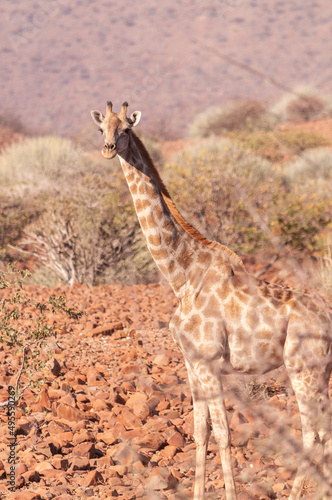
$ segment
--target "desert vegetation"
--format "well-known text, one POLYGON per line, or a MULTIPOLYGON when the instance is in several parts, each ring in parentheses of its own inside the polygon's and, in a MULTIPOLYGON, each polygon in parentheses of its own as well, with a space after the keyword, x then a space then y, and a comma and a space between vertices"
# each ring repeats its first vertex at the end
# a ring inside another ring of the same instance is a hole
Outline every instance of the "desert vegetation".
POLYGON ((236 100, 227 104, 212 107, 198 114, 189 126, 188 131, 189 136, 196 138, 201 138, 208 137, 212 135, 226 135, 230 132, 245 132, 246 134, 258 131, 260 134, 265 131, 276 131, 276 126, 286 122, 302 122, 320 119, 327 118, 332 116, 332 96, 327 95, 323 95, 316 89, 312 87, 301 87, 294 88, 293 92, 287 92, 273 105, 269 107, 260 101, 236 100))
POLYGON ((331 204, 331 169, 320 166, 315 171, 314 160, 332 156, 329 150, 315 150, 295 161, 281 165, 276 165, 236 144, 214 138, 199 144, 189 153, 182 153, 176 157, 169 169, 169 183, 173 187, 174 196, 190 220, 212 239, 221 241, 239 254, 252 253, 270 246, 271 242, 281 246, 289 245, 302 251, 312 252, 322 250, 320 236, 321 231, 328 226, 331 220, 330 208, 331 204), (309 171, 318 172, 320 167, 324 171, 324 175, 309 175, 309 171))
MULTIPOLYGON (((237 103, 227 106, 221 114, 219 107, 214 110, 215 123, 212 111, 208 110, 202 123, 202 116, 193 124, 202 134, 190 146, 190 151, 184 150, 174 155, 164 164, 160 146, 155 139, 145 138, 146 145, 184 215, 208 237, 222 242, 240 254, 253 253, 269 248, 272 242, 276 249, 286 245, 307 254, 324 254, 324 232, 329 230, 331 218, 331 154, 327 138, 307 131, 271 129, 271 121, 266 119, 270 112, 259 102, 237 103)), ((98 284, 116 281, 127 283, 151 282, 159 278, 146 248, 118 161, 104 162, 94 152, 89 152, 71 140, 52 136, 26 138, 9 146, 0 156, 0 174, 1 182, 0 251, 4 261, 23 260, 36 262, 35 280, 48 284, 57 282, 98 284)))
MULTIPOLYGON (((51 136, 19 138, 0 153, 0 321, 1 332, 0 355, 4 368, 0 390, 5 401, 6 384, 15 385, 21 461, 24 465, 18 488, 32 488, 43 478, 44 493, 61 494, 65 483, 73 497, 96 494, 100 499, 118 495, 125 498, 188 498, 192 493, 194 457, 192 403, 182 358, 166 329, 175 304, 170 291, 161 280, 148 252, 118 160, 106 161, 88 148, 89 142, 51 136), (57 435, 54 430, 60 420, 63 426, 57 435), (43 470, 41 456, 47 464, 48 473, 43 470)), ((253 272, 276 282, 285 279, 302 290, 305 286, 317 300, 331 299, 332 241, 332 141, 320 132, 280 127, 283 120, 298 119, 298 115, 278 114, 259 102, 236 102, 201 116, 190 130, 191 138, 171 153, 172 142, 166 146, 167 155, 157 138, 141 136, 184 218, 209 238, 218 240, 243 257, 253 272)), ((297 405, 282 371, 272 376, 226 381, 226 400, 232 436, 235 478, 239 491, 263 498, 282 498, 288 496, 297 464, 309 458, 301 452, 301 433, 297 405)), ((216 442, 209 444, 207 494, 212 500, 224 489, 216 442)), ((314 496, 317 484, 326 487, 320 468, 315 464, 304 492, 314 496)), ((326 100, 323 114, 313 116, 328 116, 326 100)))
POLYGON ((131 281, 152 281, 156 275, 146 253, 142 251, 143 241, 128 192, 122 181, 118 160, 103 165, 97 157, 85 153, 69 140, 56 137, 41 137, 39 138, 28 138, 8 148, 0 158, 0 174, 2 182, 2 200, 4 212, 1 220, 4 230, 2 238, 2 253, 9 259, 19 258, 18 252, 27 258, 32 256, 45 268, 50 279, 59 279, 70 284, 75 282, 93 284, 106 280, 131 281))
POLYGON ((294 89, 293 93, 287 93, 272 107, 271 111, 276 117, 279 122, 292 121, 302 122, 330 117, 332 114, 332 96, 328 95, 324 95, 315 88, 308 86, 299 86, 294 89))

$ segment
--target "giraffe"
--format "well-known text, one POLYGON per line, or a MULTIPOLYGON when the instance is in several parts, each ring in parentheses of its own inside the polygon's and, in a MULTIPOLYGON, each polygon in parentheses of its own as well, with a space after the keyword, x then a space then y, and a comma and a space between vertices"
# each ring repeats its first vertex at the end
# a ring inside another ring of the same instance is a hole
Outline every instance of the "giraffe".
MULTIPOLYGON (((103 156, 108 160, 118 155, 148 248, 156 264, 171 286, 178 300, 178 306, 170 323, 170 331, 184 358, 193 399, 194 417, 194 436, 196 444, 196 459, 194 500, 204 500, 206 456, 211 422, 214 435, 219 447, 227 500, 237 499, 231 461, 230 435, 223 393, 222 376, 233 373, 252 374, 266 373, 284 364, 298 402, 302 426, 303 448, 312 458, 316 441, 325 448, 324 473, 328 478, 328 457, 331 453, 331 423, 328 416, 328 384, 331 371, 331 319, 328 313, 318 308, 305 293, 299 293, 284 286, 263 282, 249 273, 239 257, 226 247, 217 242, 208 240, 182 218, 142 142, 132 130, 140 122, 141 112, 137 111, 127 117, 128 102, 124 102, 119 113, 112 112, 112 103, 108 100, 105 115, 98 111, 91 111, 91 115, 104 137, 103 156)), ((289 499, 294 500, 300 498, 307 467, 304 463, 298 468, 289 499)))

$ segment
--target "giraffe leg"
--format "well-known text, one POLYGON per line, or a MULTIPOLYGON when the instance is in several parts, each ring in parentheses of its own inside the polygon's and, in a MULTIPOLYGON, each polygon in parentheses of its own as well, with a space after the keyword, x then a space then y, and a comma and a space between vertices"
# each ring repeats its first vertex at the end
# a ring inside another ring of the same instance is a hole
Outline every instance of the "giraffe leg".
MULTIPOLYGON (((216 374, 217 370, 214 370, 212 364, 209 368, 204 364, 197 363, 195 367, 195 371, 191 371, 201 390, 211 418, 213 432, 219 448, 220 455, 225 484, 226 500, 235 500, 237 498, 231 462, 231 452, 230 433, 227 418, 223 394, 223 388, 220 376, 216 374)), ((205 497, 195 496, 194 500, 200 499, 205 497)), ((200 451, 203 453, 203 446, 200 451)), ((190 367, 188 371, 190 374, 190 367)))
POLYGON ((236 500, 237 497, 236 492, 233 474, 231 460, 231 453, 230 434, 224 401, 221 390, 218 395, 214 395, 208 397, 208 403, 214 435, 219 447, 220 454, 224 478, 225 484, 226 500, 236 500))
POLYGON ((193 373, 188 363, 187 365, 186 363, 193 400, 194 416, 194 437, 196 445, 196 458, 195 477, 194 500, 203 500, 205 496, 205 480, 206 458, 207 448, 210 434, 209 415, 209 411, 206 399, 198 379, 193 373))
POLYGON ((209 417, 209 410, 206 401, 193 397, 194 409, 194 435, 196 446, 196 460, 195 477, 194 500, 203 500, 205 496, 205 479, 206 457, 208 442, 210 434, 209 417))
POLYGON ((327 483, 326 493, 322 500, 328 500, 329 494, 332 490, 332 406, 328 394, 328 390, 330 375, 331 375, 332 365, 330 364, 327 371, 325 379, 325 391, 323 391, 323 398, 321 408, 322 408, 323 424, 318 431, 319 438, 323 445, 323 473, 325 480, 327 483))
POLYGON ((289 499, 296 500, 300 498, 306 475, 319 447, 324 447, 324 473, 326 480, 325 486, 320 479, 321 486, 327 491, 328 485, 327 483, 330 472, 328 462, 329 458, 327 455, 328 451, 331 446, 330 421, 331 416, 328 408, 329 402, 327 396, 327 386, 324 374, 324 367, 304 368, 299 372, 288 373, 298 404, 302 426, 303 452, 303 456, 297 472, 289 499))

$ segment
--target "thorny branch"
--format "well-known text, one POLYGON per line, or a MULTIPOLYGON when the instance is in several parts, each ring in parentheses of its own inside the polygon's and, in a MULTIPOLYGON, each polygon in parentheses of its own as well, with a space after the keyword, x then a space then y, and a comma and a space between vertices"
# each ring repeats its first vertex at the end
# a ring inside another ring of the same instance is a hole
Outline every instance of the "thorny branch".
MULTIPOLYGON (((21 376, 22 376, 23 371, 25 363, 26 354, 26 350, 32 345, 38 342, 40 340, 38 339, 36 340, 31 342, 25 346, 24 347, 22 353, 23 351, 23 356, 21 365, 20 370, 18 374, 15 386, 15 404, 16 406, 18 402, 24 393, 26 389, 30 387, 30 382, 24 386, 24 388, 20 390, 19 395, 18 392, 18 388, 21 376)), ((7 405, 12 402, 8 400, 0 403, 0 407, 7 406, 7 405)))

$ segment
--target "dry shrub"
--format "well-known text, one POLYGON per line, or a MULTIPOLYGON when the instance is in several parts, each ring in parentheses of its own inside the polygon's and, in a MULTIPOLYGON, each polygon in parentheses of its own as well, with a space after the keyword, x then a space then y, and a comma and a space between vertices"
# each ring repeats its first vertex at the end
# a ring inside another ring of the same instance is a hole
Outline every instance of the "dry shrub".
POLYGON ((29 130, 19 117, 12 112, 8 112, 0 115, 0 125, 1 127, 5 127, 12 130, 13 132, 21 134, 28 135, 29 134, 29 130))
POLYGON ((211 108, 199 114, 192 123, 189 128, 189 136, 200 138, 208 137, 212 135, 222 135, 224 131, 245 130, 268 129, 272 126, 273 118, 266 110, 264 105, 258 101, 249 101, 245 102, 239 101, 235 101, 223 106, 211 108))
POLYGON ((319 148, 315 149, 311 149, 306 151, 285 166, 285 176, 293 181, 300 182, 307 188, 309 183, 313 181, 316 183, 323 182, 324 184, 324 192, 329 192, 332 187, 331 185, 332 177, 332 154, 329 148, 319 148))
POLYGON ((205 140, 200 151, 198 145, 192 154, 184 153, 175 158, 169 170, 169 182, 175 199, 183 212, 193 225, 210 238, 221 242, 238 253, 255 252, 261 249, 268 248, 277 241, 279 245, 290 245, 299 250, 312 252, 320 249, 320 233, 331 221, 331 191, 324 197, 317 196, 317 188, 322 180, 320 176, 312 180, 311 189, 304 189, 298 180, 294 182, 287 177, 282 167, 271 163, 229 142, 222 141, 220 150, 216 146, 217 139, 211 139, 212 149, 207 146, 209 141, 205 140))
POLYGON ((323 100, 315 96, 303 96, 296 99, 290 102, 287 108, 287 116, 288 120, 293 122, 300 121, 310 121, 322 115, 325 106, 323 100))
POLYGON ((54 136, 47 136, 43 137, 26 138, 19 142, 11 144, 0 156, 0 171, 1 185, 7 189, 20 193, 26 189, 27 195, 52 188, 60 179, 64 179, 68 176, 79 176, 82 171, 84 171, 88 163, 84 158, 80 149, 74 146, 70 140, 54 136))
POLYGON ((318 134, 306 131, 292 130, 261 131, 245 132, 237 131, 226 134, 233 140, 241 144, 243 148, 252 150, 257 154, 273 162, 278 162, 282 161, 286 158, 293 157, 310 148, 317 148, 321 146, 326 146, 330 143, 326 138, 318 134))
POLYGON ((314 88, 306 86, 300 86, 295 88, 293 93, 286 93, 273 107, 271 111, 277 118, 279 122, 285 122, 289 121, 293 122, 314 120, 332 116, 332 97, 324 95, 318 90, 314 88))
POLYGON ((13 192, 18 202, 18 216, 19 223, 15 223, 14 216, 3 222, 7 240, 14 241, 10 235, 16 231, 15 236, 16 247, 27 255, 33 255, 43 267, 47 267, 61 279, 68 283, 79 282, 91 284, 103 282, 110 279, 131 282, 139 282, 153 280, 156 275, 154 266, 143 241, 136 215, 132 203, 118 160, 106 162, 85 154, 69 140, 51 137, 28 139, 10 147, 0 159, 0 178, 5 192, 13 192), (24 218, 24 208, 28 203, 33 209, 33 216, 24 218), (17 225, 21 231, 16 230, 17 225), (20 238, 20 244, 16 241, 20 238))

